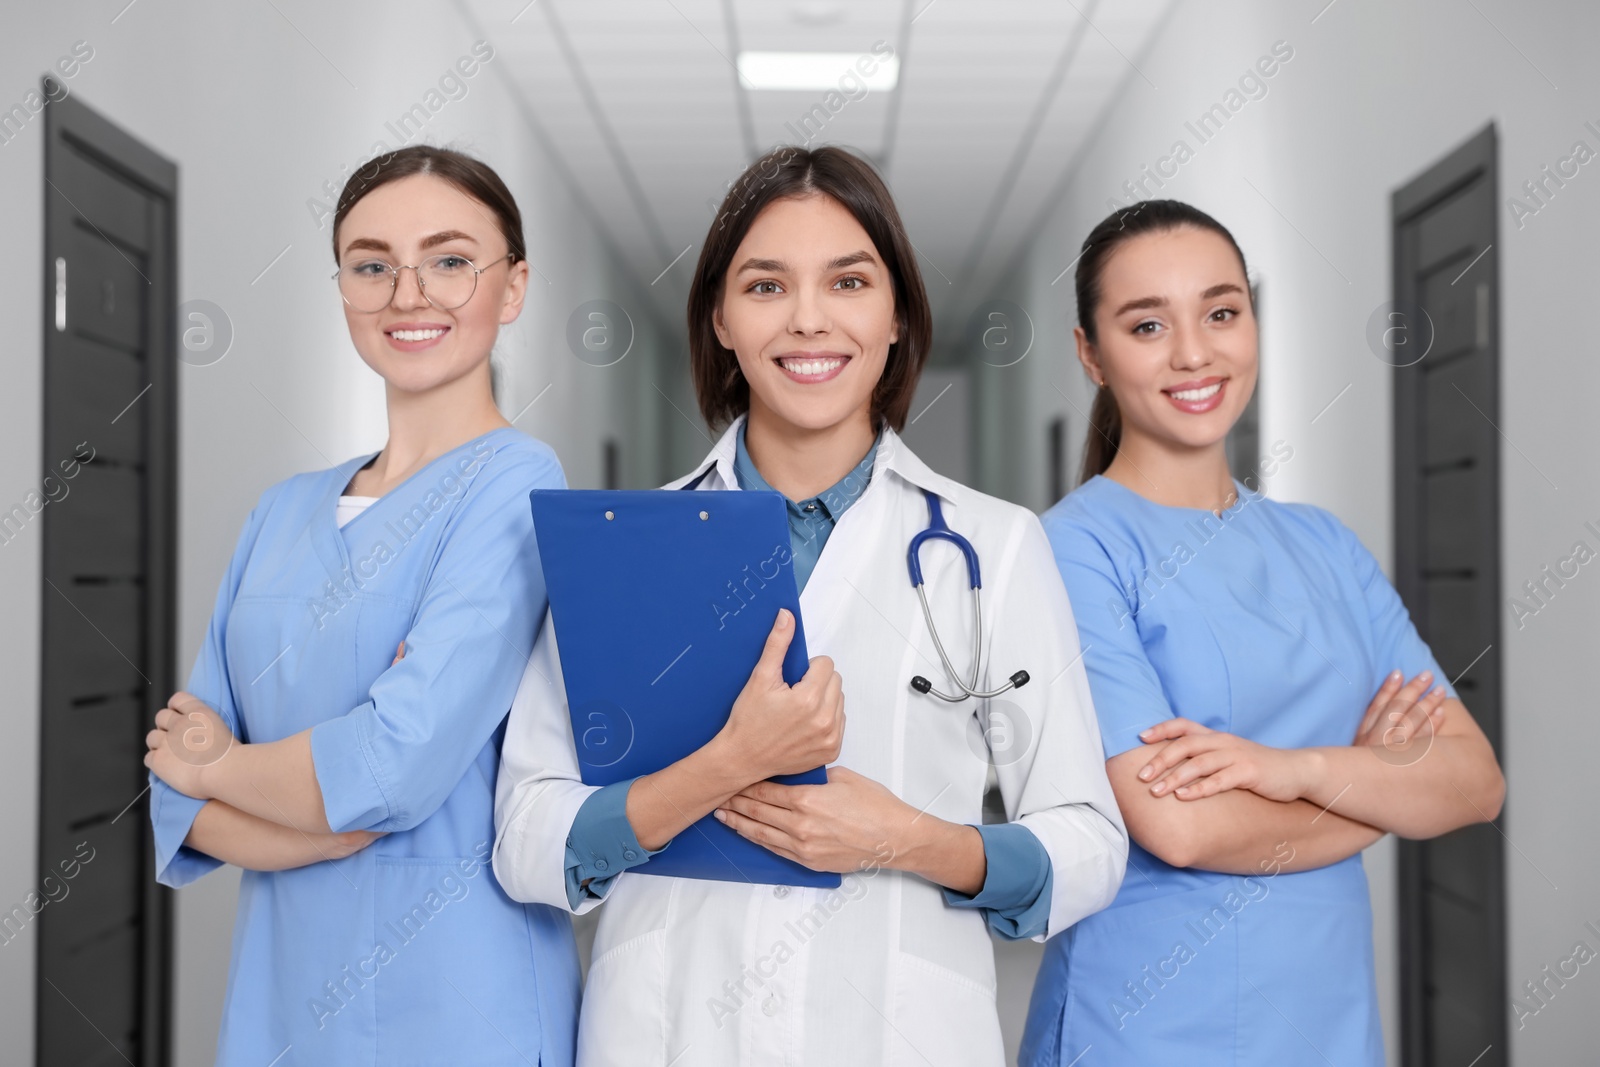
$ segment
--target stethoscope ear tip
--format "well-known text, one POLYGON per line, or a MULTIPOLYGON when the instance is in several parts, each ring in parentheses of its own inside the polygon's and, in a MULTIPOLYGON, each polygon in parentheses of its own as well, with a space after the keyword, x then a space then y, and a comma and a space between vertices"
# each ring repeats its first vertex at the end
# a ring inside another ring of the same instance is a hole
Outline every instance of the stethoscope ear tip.
POLYGON ((926 694, 930 692, 932 688, 932 682, 923 676, 918 675, 911 678, 911 687, 917 692, 921 694, 926 694))
POLYGON ((1009 680, 1014 688, 1020 689, 1030 681, 1030 676, 1026 670, 1020 670, 1012 675, 1009 680))

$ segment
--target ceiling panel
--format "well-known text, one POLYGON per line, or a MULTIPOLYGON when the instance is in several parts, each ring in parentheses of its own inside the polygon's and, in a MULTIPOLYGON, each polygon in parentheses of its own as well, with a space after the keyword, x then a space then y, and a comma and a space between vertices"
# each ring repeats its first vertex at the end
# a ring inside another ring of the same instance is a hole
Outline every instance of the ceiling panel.
POLYGON ((1125 92, 1150 91, 1136 65, 1173 0, 885 0, 606 0, 455 0, 490 38, 530 113, 561 158, 581 196, 653 297, 664 322, 680 321, 693 256, 724 192, 756 152, 784 143, 841 144, 879 163, 895 193, 944 331, 1014 261, 1108 105, 1125 92), (826 52, 864 55, 885 41, 901 62, 899 86, 846 99, 823 90, 756 91, 742 84, 733 65, 740 50, 826 52), (692 250, 665 276, 656 277, 687 245, 692 250))

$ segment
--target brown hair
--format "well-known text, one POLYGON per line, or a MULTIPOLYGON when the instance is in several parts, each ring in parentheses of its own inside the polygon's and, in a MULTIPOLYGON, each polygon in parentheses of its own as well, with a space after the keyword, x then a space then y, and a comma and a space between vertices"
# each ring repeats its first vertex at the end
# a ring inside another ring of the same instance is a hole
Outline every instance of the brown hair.
POLYGON ((507 244, 513 263, 526 258, 521 216, 514 199, 503 181, 493 169, 479 160, 454 150, 426 145, 411 145, 374 157, 356 169, 347 181, 337 201, 332 238, 335 261, 339 261, 339 227, 353 206, 371 192, 389 183, 418 174, 431 174, 449 183, 490 210, 507 244))
MULTIPOLYGON (((1213 217, 1186 203, 1174 200, 1146 200, 1112 213, 1095 226, 1084 240, 1074 275, 1079 325, 1090 344, 1097 342, 1095 316, 1101 297, 1100 284, 1110 255, 1121 245, 1136 236, 1190 227, 1214 233, 1226 240, 1238 257, 1241 269, 1247 274, 1244 256, 1230 232, 1213 217)), ((1098 388, 1092 407, 1079 478, 1080 484, 1107 470, 1119 449, 1122 428, 1120 411, 1110 388, 1098 388)))
POLYGON ((918 379, 931 347, 932 317, 916 258, 888 188, 870 164, 843 149, 831 146, 814 149, 780 146, 753 163, 732 185, 705 240, 694 274, 687 309, 691 371, 702 416, 716 429, 749 410, 749 389, 733 351, 721 345, 713 325, 732 258, 761 210, 776 200, 821 195, 832 199, 849 211, 870 237, 892 278, 899 339, 889 349, 885 370, 873 392, 872 415, 898 431, 904 426, 918 379))

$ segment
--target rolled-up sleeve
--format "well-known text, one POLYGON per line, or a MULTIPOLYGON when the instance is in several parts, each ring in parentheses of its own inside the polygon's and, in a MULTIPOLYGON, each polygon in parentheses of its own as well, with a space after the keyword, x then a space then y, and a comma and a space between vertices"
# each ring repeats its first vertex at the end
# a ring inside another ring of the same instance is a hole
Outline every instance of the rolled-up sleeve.
MULTIPOLYGON (((237 739, 245 740, 225 653, 225 637, 230 610, 257 539, 262 518, 270 506, 269 497, 265 495, 247 519, 226 572, 220 584, 206 634, 185 689, 219 713, 237 739)), ((160 883, 176 888, 187 884, 222 865, 221 861, 184 844, 199 813, 208 801, 191 798, 168 785, 153 774, 149 775, 156 878, 160 883)))
POLYGON ((994 688, 1013 663, 1027 666, 1030 683, 986 704, 981 714, 988 737, 998 714, 1017 720, 1000 725, 1012 736, 1029 740, 995 759, 998 782, 1008 821, 1028 830, 1042 846, 1050 861, 1046 921, 1032 939, 1043 941, 1111 903, 1122 883, 1128 849, 1127 833, 1106 774, 1100 734, 1072 610, 1049 544, 1037 518, 1028 513, 1019 525, 995 582, 997 598, 989 660, 996 674, 986 683, 994 688))
POLYGON ((509 451, 503 448, 483 466, 451 520, 423 588, 414 623, 405 640, 406 654, 371 685, 368 700, 347 714, 318 724, 311 731, 312 758, 329 825, 336 832, 358 829, 401 831, 418 826, 442 804, 505 718, 547 602, 528 498, 531 488, 565 488, 560 467, 547 447, 509 451))
POLYGON ((626 813, 628 793, 636 779, 629 779, 604 786, 588 796, 580 807, 569 832, 566 845, 565 872, 569 904, 575 910, 586 896, 603 898, 622 871, 644 864, 661 850, 646 850, 639 842, 626 813))
POLYGON ((1045 932, 1048 923, 1053 873, 1049 854, 1039 840, 1027 827, 1017 823, 976 825, 982 839, 986 863, 985 881, 977 895, 967 896, 947 888, 943 889, 946 902, 955 907, 974 908, 982 911, 992 932, 1006 940, 1031 939, 1045 932))

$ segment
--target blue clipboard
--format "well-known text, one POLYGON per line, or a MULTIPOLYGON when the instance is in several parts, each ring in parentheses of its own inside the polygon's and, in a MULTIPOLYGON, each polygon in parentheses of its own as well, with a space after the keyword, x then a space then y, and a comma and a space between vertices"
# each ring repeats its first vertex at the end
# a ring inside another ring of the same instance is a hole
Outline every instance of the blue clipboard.
MULTIPOLYGON (((800 617, 785 502, 776 492, 532 490, 530 499, 582 778, 586 784, 604 785, 660 770, 703 746, 721 729, 757 661, 780 607, 793 612, 797 626, 783 665, 785 682, 798 683, 809 664, 800 617)), ((840 875, 811 870, 745 839, 707 814, 634 873, 728 881, 832 888, 841 885, 840 875)), ((822 768, 772 779, 783 784, 825 784, 827 772, 822 768)))

